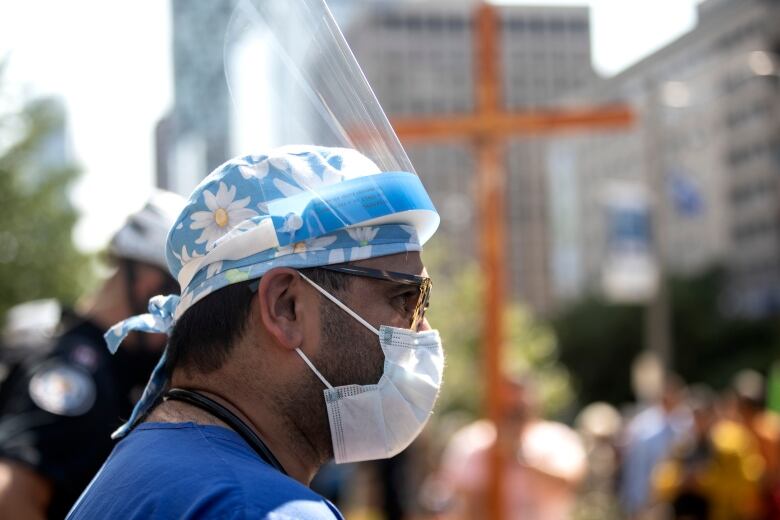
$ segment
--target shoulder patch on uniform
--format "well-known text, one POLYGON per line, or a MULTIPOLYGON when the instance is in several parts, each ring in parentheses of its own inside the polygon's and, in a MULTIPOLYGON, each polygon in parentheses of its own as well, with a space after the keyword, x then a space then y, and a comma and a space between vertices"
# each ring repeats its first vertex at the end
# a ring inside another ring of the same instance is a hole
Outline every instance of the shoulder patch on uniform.
POLYGON ((70 416, 82 415, 91 409, 95 401, 96 395, 96 388, 92 377, 83 368, 59 362, 41 368, 31 379, 29 385, 29 394, 37 406, 44 410, 57 415, 70 416))
POLYGON ((70 354, 70 359, 77 364, 85 368, 91 372, 95 372, 98 364, 98 355, 93 348, 86 344, 82 344, 74 347, 70 354))

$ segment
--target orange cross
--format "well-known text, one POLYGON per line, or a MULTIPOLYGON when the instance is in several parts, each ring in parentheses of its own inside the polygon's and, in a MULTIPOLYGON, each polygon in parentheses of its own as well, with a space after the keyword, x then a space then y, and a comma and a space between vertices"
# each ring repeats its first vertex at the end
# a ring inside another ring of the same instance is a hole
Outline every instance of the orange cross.
MULTIPOLYGON (((473 114, 448 116, 436 118, 396 118, 391 123, 402 141, 434 140, 464 138, 472 140, 477 153, 479 173, 478 178, 479 211, 482 230, 481 257, 486 284, 483 325, 484 373, 486 385, 486 415, 495 425, 499 425, 502 405, 500 401, 501 355, 503 340, 503 314, 505 302, 505 260, 503 248, 506 231, 504 217, 506 172, 503 162, 504 143, 509 136, 550 134, 568 130, 625 127, 633 123, 635 116, 629 107, 621 105, 581 107, 512 112, 505 110, 502 104, 500 54, 500 18, 494 6, 484 3, 477 7, 475 39, 476 110, 473 114)), ((503 476, 501 454, 495 449, 491 453, 486 518, 499 520, 503 517, 501 493, 503 476)))

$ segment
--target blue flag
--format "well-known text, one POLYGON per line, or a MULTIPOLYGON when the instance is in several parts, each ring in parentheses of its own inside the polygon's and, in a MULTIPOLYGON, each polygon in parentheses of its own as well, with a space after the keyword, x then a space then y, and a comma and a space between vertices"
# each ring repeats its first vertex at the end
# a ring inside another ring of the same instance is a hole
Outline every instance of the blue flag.
POLYGON ((699 215, 704 210, 704 200, 698 188, 691 178, 683 173, 679 172, 673 172, 667 177, 669 195, 677 213, 683 216, 692 217, 699 215))

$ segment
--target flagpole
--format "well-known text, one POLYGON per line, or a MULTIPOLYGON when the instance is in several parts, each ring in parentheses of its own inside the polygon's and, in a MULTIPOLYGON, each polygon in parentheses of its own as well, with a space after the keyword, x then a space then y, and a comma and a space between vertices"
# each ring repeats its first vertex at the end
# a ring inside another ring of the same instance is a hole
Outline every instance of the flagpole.
POLYGON ((644 345, 646 350, 657 356, 661 364, 665 378, 673 367, 673 341, 671 335, 671 313, 665 265, 668 244, 667 239, 668 207, 664 193, 665 179, 663 150, 658 113, 662 106, 658 89, 654 84, 647 84, 648 95, 643 118, 644 141, 646 154, 645 163, 646 167, 645 180, 651 200, 651 208, 654 254, 658 276, 657 289, 646 305, 644 323, 644 345))

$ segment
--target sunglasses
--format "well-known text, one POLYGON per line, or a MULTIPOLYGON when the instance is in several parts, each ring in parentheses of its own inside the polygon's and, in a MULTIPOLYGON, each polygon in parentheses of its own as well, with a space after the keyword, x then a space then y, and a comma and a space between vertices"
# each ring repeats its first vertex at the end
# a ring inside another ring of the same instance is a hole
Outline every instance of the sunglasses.
POLYGON ((429 300, 432 284, 431 278, 427 277, 390 271, 373 269, 359 266, 347 265, 330 265, 326 266, 318 266, 319 269, 345 274, 381 280, 397 284, 414 286, 418 289, 416 300, 410 312, 410 328, 415 331, 422 322, 429 305, 429 300))

